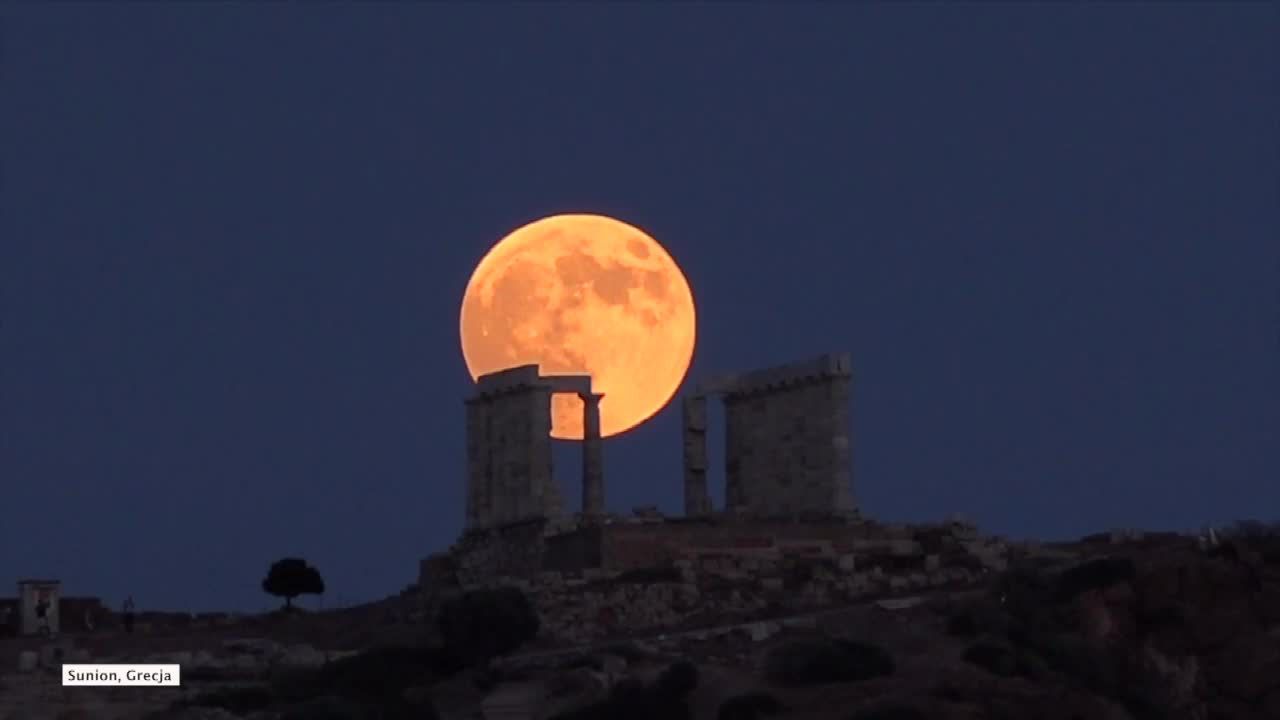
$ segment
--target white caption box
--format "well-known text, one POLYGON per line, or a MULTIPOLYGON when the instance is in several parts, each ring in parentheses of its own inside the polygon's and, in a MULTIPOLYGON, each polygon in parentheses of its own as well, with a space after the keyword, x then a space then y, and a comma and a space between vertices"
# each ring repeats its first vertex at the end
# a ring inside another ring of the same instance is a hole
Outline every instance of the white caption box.
POLYGON ((96 687, 119 686, 138 686, 171 687, 180 686, 180 666, 176 664, 62 664, 62 686, 89 686, 96 687))

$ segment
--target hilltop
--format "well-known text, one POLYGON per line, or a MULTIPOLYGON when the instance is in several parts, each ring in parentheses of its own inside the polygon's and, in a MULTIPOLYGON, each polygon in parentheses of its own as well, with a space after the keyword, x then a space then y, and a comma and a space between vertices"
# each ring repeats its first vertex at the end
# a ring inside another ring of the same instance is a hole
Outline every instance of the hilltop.
MULTIPOLYGON (((559 619, 537 616, 539 604, 528 589, 475 588, 454 593, 432 606, 421 587, 363 608, 286 617, 260 616, 216 628, 98 640, 98 645, 63 637, 61 656, 182 662, 185 686, 178 690, 60 688, 40 669, 6 677, 0 704, 11 718, 202 718, 462 718, 484 709, 486 716, 575 719, 680 718, 735 720, 762 718, 859 720, 981 718, 1247 720, 1280 717, 1280 533, 1255 528, 1212 543, 1182 535, 1107 535, 1047 546, 1009 546, 1004 569, 975 573, 966 582, 883 591, 872 589, 854 601, 788 612, 776 608, 681 628, 628 632, 569 644, 546 635, 559 619), (430 615, 445 615, 444 634, 430 615)), ((681 577, 652 575, 642 587, 681 586, 681 577)), ((56 655, 50 644, 34 650, 6 640, 4 648, 56 655)), ((633 578, 596 579, 597 584, 636 582, 633 578)))

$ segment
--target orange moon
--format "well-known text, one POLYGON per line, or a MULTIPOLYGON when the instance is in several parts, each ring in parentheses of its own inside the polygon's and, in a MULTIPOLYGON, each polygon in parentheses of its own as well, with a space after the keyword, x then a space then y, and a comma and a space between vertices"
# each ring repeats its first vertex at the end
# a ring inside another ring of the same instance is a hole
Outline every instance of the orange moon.
MULTIPOLYGON (((690 285, 669 253, 644 231, 618 220, 599 215, 569 214, 548 217, 516 229, 496 244, 479 262, 464 293, 460 324, 462 352, 472 378, 520 365, 538 364, 543 375, 589 373, 596 392, 605 394, 600 405, 602 436, 622 434, 648 420, 671 400, 688 371, 695 345, 696 321, 690 285)), ((556 394, 552 400, 552 438, 575 440, 583 437, 582 402, 577 396, 556 394)))

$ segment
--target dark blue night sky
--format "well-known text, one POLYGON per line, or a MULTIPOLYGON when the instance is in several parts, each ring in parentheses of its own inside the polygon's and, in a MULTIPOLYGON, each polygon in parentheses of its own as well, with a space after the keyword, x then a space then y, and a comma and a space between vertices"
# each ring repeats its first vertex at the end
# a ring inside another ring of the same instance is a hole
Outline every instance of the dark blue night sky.
MULTIPOLYGON (((1120 526, 1184 528, 1280 514, 1280 114, 1276 4, 652 4, 56 4, 3 7, 0 94, 0 584, 26 576, 61 577, 68 592, 168 609, 272 607, 257 585, 272 559, 301 553, 326 574, 329 604, 384 597, 415 579, 417 558, 448 545, 462 527, 463 400, 470 386, 457 341, 460 298, 474 264, 508 230, 544 215, 570 211, 608 213, 651 231, 685 269, 700 308, 693 377, 847 349, 854 354, 855 493, 868 515, 919 521, 962 512, 992 532, 1054 539, 1120 526)), ((680 510, 679 412, 670 407, 649 424, 605 444, 609 507, 620 512, 648 503, 680 510)))

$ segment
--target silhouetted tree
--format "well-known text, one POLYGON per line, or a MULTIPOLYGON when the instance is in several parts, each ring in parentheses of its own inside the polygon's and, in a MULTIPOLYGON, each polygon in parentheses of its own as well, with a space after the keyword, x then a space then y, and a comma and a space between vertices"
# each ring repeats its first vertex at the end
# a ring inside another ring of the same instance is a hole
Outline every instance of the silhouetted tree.
POLYGON ((325 590, 324 582, 318 570, 307 563, 304 559, 290 557, 279 560, 272 564, 266 577, 262 582, 262 589, 267 593, 285 599, 285 609, 292 609, 292 599, 303 594, 323 594, 325 590))

